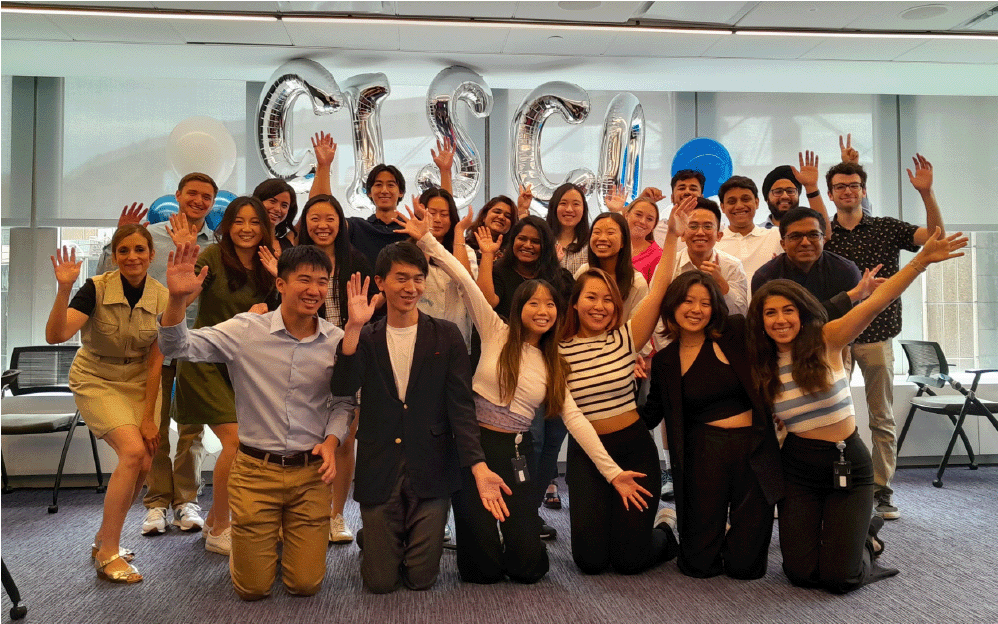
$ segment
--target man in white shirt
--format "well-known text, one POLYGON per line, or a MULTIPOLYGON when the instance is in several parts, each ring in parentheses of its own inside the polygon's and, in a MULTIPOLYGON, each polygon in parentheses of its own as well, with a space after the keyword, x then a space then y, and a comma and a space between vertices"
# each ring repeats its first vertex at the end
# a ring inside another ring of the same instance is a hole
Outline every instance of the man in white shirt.
POLYGON ((691 213, 686 233, 683 237, 687 248, 679 252, 674 276, 690 270, 700 270, 708 273, 716 280, 731 314, 746 314, 748 306, 748 283, 742 263, 738 258, 728 253, 716 249, 717 242, 722 239, 724 233, 719 230, 721 211, 717 204, 711 200, 700 197, 697 202, 697 208, 691 213))
MULTIPOLYGON (((697 170, 685 169, 677 172, 671 179, 671 200, 673 205, 677 205, 688 196, 702 197, 706 179, 703 173, 697 170)), ((668 232, 668 220, 669 210, 663 210, 665 218, 661 219, 654 229, 653 236, 654 240, 660 247, 663 245, 668 232)), ((644 198, 656 203, 665 198, 661 191, 654 187, 649 187, 643 190, 639 198, 644 198)))
POLYGON ((752 277, 758 268, 783 252, 779 230, 775 228, 768 229, 755 225, 754 218, 759 205, 758 189, 753 180, 744 176, 733 176, 721 185, 718 194, 721 204, 721 209, 729 222, 716 243, 715 248, 736 257, 742 261, 748 284, 752 284, 752 277))

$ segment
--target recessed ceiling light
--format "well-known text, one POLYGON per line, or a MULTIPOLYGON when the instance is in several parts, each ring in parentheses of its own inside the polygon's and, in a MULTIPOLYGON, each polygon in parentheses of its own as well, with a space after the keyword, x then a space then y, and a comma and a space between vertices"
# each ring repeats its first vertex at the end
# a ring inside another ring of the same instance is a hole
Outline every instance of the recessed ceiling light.
POLYGON ((908 8, 900 13, 900 18, 908 20, 920 20, 929 19, 941 16, 949 12, 949 7, 939 4, 928 4, 908 8))
POLYGON ((567 11, 586 11, 595 9, 601 6, 602 2, 594 1, 561 1, 556 4, 561 9, 567 11))

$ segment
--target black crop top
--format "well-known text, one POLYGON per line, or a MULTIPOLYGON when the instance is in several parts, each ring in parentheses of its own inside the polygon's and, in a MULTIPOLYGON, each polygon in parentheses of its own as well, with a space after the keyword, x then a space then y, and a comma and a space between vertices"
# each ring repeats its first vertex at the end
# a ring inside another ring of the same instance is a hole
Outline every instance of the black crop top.
POLYGON ((709 340, 705 340, 695 360, 682 378, 682 401, 685 418, 688 422, 709 423, 737 415, 752 409, 752 404, 748 394, 731 366, 720 361, 716 355, 713 342, 709 340))

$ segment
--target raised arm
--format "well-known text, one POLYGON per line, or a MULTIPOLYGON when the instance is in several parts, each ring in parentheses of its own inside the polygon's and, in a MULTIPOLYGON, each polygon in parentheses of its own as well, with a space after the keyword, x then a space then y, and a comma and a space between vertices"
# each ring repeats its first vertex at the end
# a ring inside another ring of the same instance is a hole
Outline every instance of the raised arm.
POLYGON ((68 247, 64 246, 61 251, 57 250, 55 256, 50 256, 58 285, 56 297, 46 325, 46 341, 50 344, 62 343, 68 340, 80 330, 89 318, 89 315, 68 307, 70 293, 72 288, 79 276, 82 261, 77 262, 75 248, 70 251, 68 247))
POLYGON ((685 231, 689 215, 696 208, 696 197, 691 196, 683 200, 680 204, 673 207, 668 220, 669 229, 663 245, 662 254, 650 285, 648 294, 639 304, 631 319, 632 333, 636 349, 640 352, 650 338, 658 320, 662 300, 674 274, 678 243, 685 231))
POLYGON ((818 157, 815 152, 807 151, 799 154, 799 161, 800 169, 790 166, 795 177, 803 186, 810 208, 822 215, 826 242, 831 236, 831 223, 818 186, 819 175, 818 166, 818 157))
POLYGON ((351 276, 346 286, 348 310, 348 320, 344 328, 344 336, 341 342, 341 354, 350 356, 355 354, 363 326, 368 322, 379 305, 383 295, 378 294, 368 299, 368 294, 371 280, 370 276, 362 279, 361 273, 357 272, 351 276))
POLYGON ((457 259, 474 278, 476 272, 472 270, 470 258, 465 240, 465 234, 467 229, 473 223, 472 207, 468 206, 467 214, 455 225, 453 243, 454 255, 457 259))
POLYGON ((495 291, 493 272, 495 256, 502 243, 502 234, 493 240, 491 232, 486 226, 480 226, 478 230, 474 233, 479 244, 479 250, 481 254, 478 267, 477 285, 490 305, 495 308, 501 300, 495 291))
POLYGON ((917 154, 913 159, 915 170, 907 169, 909 179, 914 188, 919 192, 926 210, 926 226, 918 228, 913 237, 916 245, 923 245, 938 227, 940 237, 945 237, 945 231, 941 213, 932 188, 933 180, 933 171, 931 163, 921 154, 917 154))
POLYGON ((168 258, 166 276, 169 293, 168 305, 161 319, 161 326, 166 327, 174 326, 185 321, 187 304, 201 289, 208 272, 208 266, 203 266, 199 274, 195 272, 195 265, 200 249, 198 245, 185 244, 178 246, 177 251, 171 251, 168 258))
POLYGON ((443 141, 437 140, 436 146, 436 150, 431 149, 431 156, 440 173, 441 184, 440 185, 442 189, 453 195, 453 185, 452 181, 453 173, 453 163, 455 151, 454 145, 450 138, 445 137, 443 141))
POLYGON ((937 230, 926 242, 917 255, 905 266, 873 291, 867 299, 857 305, 842 318, 826 323, 823 329, 824 340, 828 349, 834 350, 839 349, 855 340, 870 323, 879 314, 911 284, 928 265, 965 255, 957 250, 967 246, 968 239, 959 232, 946 237, 941 237, 941 232, 937 230))
POLYGON ((330 135, 320 132, 312 138, 313 149, 316 160, 316 169, 312 185, 309 194, 309 198, 319 195, 331 195, 330 174, 330 168, 335 156, 336 144, 330 135))

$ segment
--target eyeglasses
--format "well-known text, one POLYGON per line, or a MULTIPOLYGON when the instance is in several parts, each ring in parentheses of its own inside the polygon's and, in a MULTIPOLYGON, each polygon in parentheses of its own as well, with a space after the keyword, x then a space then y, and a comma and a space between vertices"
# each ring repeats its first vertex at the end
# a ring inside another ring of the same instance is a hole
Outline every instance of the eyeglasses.
POLYGON ((815 243, 819 241, 823 237, 823 233, 819 231, 810 231, 808 232, 792 232, 786 235, 785 238, 788 242, 799 243, 806 237, 810 242, 815 243))
POLYGON ((691 231, 696 231, 701 230, 705 232, 710 232, 715 229, 715 225, 712 223, 694 223, 696 222, 687 224, 687 229, 691 231))
POLYGON ((855 192, 860 190, 864 186, 860 183, 851 183, 847 184, 841 183, 832 185, 832 190, 836 192, 841 192, 847 189, 855 192))
POLYGON ((774 188, 770 190, 770 194, 779 197, 785 194, 789 196, 795 196, 799 194, 796 188, 790 187, 792 188, 774 188))

